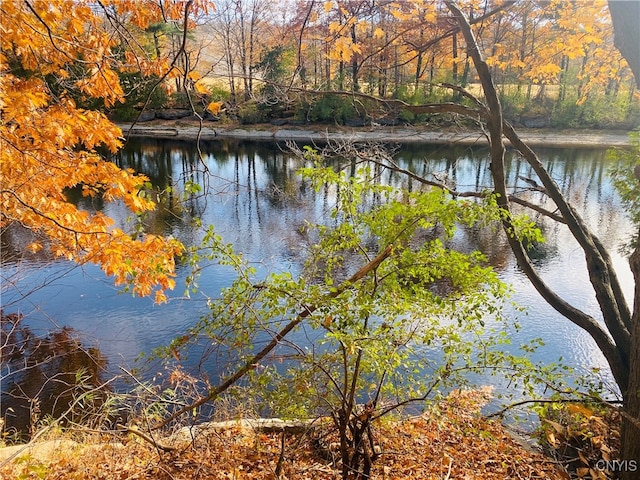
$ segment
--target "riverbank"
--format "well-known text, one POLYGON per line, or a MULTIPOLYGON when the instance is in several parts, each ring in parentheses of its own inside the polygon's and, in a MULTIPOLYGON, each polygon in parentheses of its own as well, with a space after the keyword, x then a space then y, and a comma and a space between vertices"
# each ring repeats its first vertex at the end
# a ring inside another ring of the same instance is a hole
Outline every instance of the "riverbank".
MULTIPOLYGON (((387 126, 348 127, 334 125, 276 126, 265 124, 248 126, 228 125, 206 122, 200 127, 197 121, 154 121, 147 123, 130 124, 118 123, 125 137, 130 136, 188 140, 213 140, 227 138, 260 141, 271 141, 280 142, 289 140, 299 142, 353 141, 410 144, 475 145, 482 146, 487 144, 487 140, 482 132, 457 128, 447 129, 431 129, 406 126, 391 127, 387 126)), ((531 147, 584 148, 593 148, 626 147, 630 145, 629 131, 528 129, 524 128, 517 130, 522 139, 531 147)))
MULTIPOLYGON (((3 465, 3 449, 0 449, 0 478, 31 478, 35 472, 39 478, 78 478, 89 479, 122 478, 187 480, 217 478, 268 479, 285 478, 294 479, 335 480, 342 478, 337 437, 328 426, 319 421, 303 431, 286 433, 267 431, 244 422, 225 422, 223 428, 202 429, 186 428, 187 436, 181 435, 159 439, 163 444, 162 449, 139 436, 106 432, 77 442, 60 436, 45 440, 24 450, 3 465)), ((488 400, 487 391, 456 391, 421 415, 401 420, 379 420, 372 425, 372 450, 376 455, 369 478, 391 480, 445 478, 496 480, 524 478, 566 479, 568 475, 557 461, 522 445, 496 420, 488 420, 480 414, 481 407, 488 400)), ((12 455, 17 447, 9 447, 7 453, 12 455)))

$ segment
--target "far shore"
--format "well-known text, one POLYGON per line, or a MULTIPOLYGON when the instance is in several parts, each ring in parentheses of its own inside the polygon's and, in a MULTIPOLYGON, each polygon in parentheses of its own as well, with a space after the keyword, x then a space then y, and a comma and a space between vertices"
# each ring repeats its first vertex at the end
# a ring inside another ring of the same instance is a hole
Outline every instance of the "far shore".
MULTIPOLYGON (((442 129, 430 129, 426 127, 399 126, 395 127, 383 126, 349 127, 319 124, 274 126, 269 124, 234 126, 209 122, 204 122, 201 129, 198 122, 176 121, 153 122, 132 124, 118 123, 125 136, 160 138, 183 140, 211 140, 227 138, 258 141, 268 141, 325 142, 329 140, 340 141, 375 142, 404 144, 487 145, 487 140, 483 133, 478 130, 464 130, 460 128, 442 129)), ((523 128, 517 130, 521 138, 531 147, 585 148, 627 147, 631 145, 629 132, 614 130, 560 130, 523 128)))

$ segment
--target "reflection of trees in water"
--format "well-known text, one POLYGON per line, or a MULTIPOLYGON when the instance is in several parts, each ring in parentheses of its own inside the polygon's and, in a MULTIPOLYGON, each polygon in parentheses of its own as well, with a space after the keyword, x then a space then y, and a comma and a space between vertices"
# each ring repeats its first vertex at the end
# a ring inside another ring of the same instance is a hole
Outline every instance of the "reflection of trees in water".
POLYGON ((160 235, 174 235, 176 229, 183 231, 183 227, 190 219, 201 215, 204 207, 197 195, 182 195, 184 185, 188 183, 197 184, 204 183, 206 176, 195 146, 186 142, 160 140, 162 139, 131 139, 125 148, 117 154, 114 160, 122 168, 130 168, 147 176, 152 188, 146 192, 152 196, 157 205, 156 209, 145 214, 142 220, 145 231, 160 235))
MULTIPOLYGON (((119 166, 131 168, 148 176, 153 186, 151 193, 158 203, 158 208, 133 221, 140 221, 146 232, 179 237, 186 245, 198 244, 198 234, 192 227, 191 220, 196 217, 215 225, 222 220, 228 230, 247 240, 247 245, 257 242, 271 242, 278 237, 288 258, 308 242, 298 234, 304 222, 330 222, 329 212, 336 193, 329 188, 316 192, 296 174, 301 165, 288 151, 286 146, 268 142, 251 142, 234 139, 200 142, 201 159, 193 141, 153 139, 131 139, 115 159, 119 166), (189 183, 201 187, 199 192, 184 193, 189 183)), ((604 158, 604 151, 571 149, 539 149, 548 169, 566 194, 582 209, 580 213, 592 223, 613 232, 621 221, 621 213, 606 179, 607 163, 604 158)), ((438 145, 407 145, 397 149, 394 159, 398 165, 424 178, 443 182, 459 191, 479 191, 492 188, 485 147, 438 145)), ((556 207, 522 178, 537 180, 530 166, 510 151, 507 166, 508 180, 512 193, 536 203, 543 201, 546 208, 553 211, 556 207)), ((485 230, 462 228, 458 239, 486 252, 494 265, 505 265, 509 258, 501 233, 485 230)), ((405 174, 374 165, 373 181, 412 191, 425 187, 405 174)), ((106 209, 125 225, 128 211, 105 205, 98 199, 82 198, 79 190, 69 190, 69 199, 90 211, 106 209)), ((550 239, 562 230, 563 226, 546 222, 544 218, 532 211, 522 210, 538 222, 550 239)), ((551 242, 538 246, 533 254, 540 263, 556 255, 551 242)), ((24 251, 24 244, 12 248, 13 239, 2 232, 3 253, 24 251)), ((366 208, 382 200, 373 195, 364 202, 366 208)), ((349 172, 355 176, 357 164, 352 162, 349 172)), ((135 225, 130 222, 127 227, 132 230, 135 225)))
MULTIPOLYGON (((53 258, 48 249, 43 249, 34 254, 27 249, 28 245, 36 241, 40 242, 45 245, 47 244, 46 238, 25 227, 19 223, 10 223, 0 228, 0 257, 2 264, 19 264, 25 261, 43 263, 53 258)), ((2 278, 5 279, 5 272, 2 272, 2 278)))
MULTIPOLYGON (((145 225, 153 233, 172 234, 179 228, 183 240, 189 235, 188 218, 209 218, 214 225, 219 215, 233 215, 238 230, 249 239, 261 235, 278 235, 290 250, 302 241, 295 233, 305 219, 314 222, 329 221, 328 213, 335 193, 329 188, 317 193, 297 176, 299 165, 282 145, 266 142, 251 142, 233 139, 200 143, 200 148, 205 158, 201 160, 193 142, 144 139, 130 141, 120 158, 121 166, 130 167, 149 176, 158 192, 164 190, 173 183, 175 188, 159 198, 160 208, 146 216, 145 225), (214 215, 207 209, 215 195, 230 196, 230 210, 216 206, 214 215), (185 201, 179 193, 186 181, 202 186, 199 194, 187 195, 185 201)), ((582 206, 584 216, 612 230, 620 221, 620 214, 606 185, 606 164, 603 151, 571 149, 540 149, 550 172, 566 194, 574 198, 574 204, 582 206)), ((459 192, 492 189, 486 147, 439 145, 407 145, 397 149, 395 160, 399 166, 427 179, 442 182, 459 192)), ((468 246, 485 251, 495 266, 506 265, 510 256, 501 233, 488 229, 462 228, 457 241, 467 242, 468 246)), ((510 151, 507 164, 507 181, 514 194, 536 203, 542 201, 547 210, 554 211, 555 206, 523 179, 537 180, 529 165, 510 151)), ((425 187, 416 180, 401 173, 374 165, 373 181, 412 191, 425 187)), ((538 245, 532 254, 540 263, 556 254, 550 243, 538 245)), ((522 210, 536 220, 549 236, 555 235, 561 226, 548 225, 544 218, 532 211, 522 210)), ((371 206, 382 200, 373 196, 365 200, 365 206, 371 206)), ((356 163, 352 162, 351 174, 355 175, 356 163)))
MULTIPOLYGON (((66 326, 43 336, 38 336, 27 326, 23 324, 21 315, 13 313, 8 314, 0 313, 0 351, 1 365, 0 382, 2 386, 0 413, 4 422, 4 431, 17 439, 24 439, 34 432, 38 422, 49 417, 57 418, 68 410, 73 401, 80 395, 102 385, 101 377, 107 362, 97 348, 87 348, 83 346, 72 329, 66 326)), ((99 391, 84 399, 81 407, 75 409, 66 417, 67 421, 91 424, 91 417, 104 401, 106 391, 99 391)))

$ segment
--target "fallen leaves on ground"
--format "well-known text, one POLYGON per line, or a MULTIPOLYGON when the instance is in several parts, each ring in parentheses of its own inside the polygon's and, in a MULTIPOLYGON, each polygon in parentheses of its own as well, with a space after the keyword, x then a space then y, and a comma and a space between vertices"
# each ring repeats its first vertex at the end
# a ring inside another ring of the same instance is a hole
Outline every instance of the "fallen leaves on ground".
MULTIPOLYGON (((216 479, 296 479, 331 480, 341 477, 336 450, 331 448, 334 439, 330 435, 321 439, 326 449, 319 448, 318 434, 286 436, 283 456, 280 434, 267 434, 244 428, 235 427, 196 436, 190 443, 179 444, 174 452, 164 453, 136 436, 118 439, 118 443, 99 443, 61 451, 49 460, 38 460, 30 456, 19 456, 0 469, 0 478, 173 480, 216 479)), ((400 421, 384 421, 377 425, 374 436, 383 455, 375 462, 371 478, 388 480, 411 479, 439 480, 454 479, 506 480, 511 479, 541 479, 552 480, 569 478, 553 461, 524 447, 514 439, 498 421, 489 421, 480 415, 479 410, 486 398, 486 392, 480 391, 456 392, 425 414, 400 421)))

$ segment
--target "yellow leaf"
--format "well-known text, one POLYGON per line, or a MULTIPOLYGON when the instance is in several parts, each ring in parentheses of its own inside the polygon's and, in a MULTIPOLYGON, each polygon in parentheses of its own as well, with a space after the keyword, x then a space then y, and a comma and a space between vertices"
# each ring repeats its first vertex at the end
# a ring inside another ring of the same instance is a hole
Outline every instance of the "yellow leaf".
POLYGON ((431 12, 426 14, 425 13, 424 20, 427 23, 436 23, 437 21, 437 14, 433 12, 431 12))
POLYGON ((203 84, 199 82, 194 83, 194 87, 197 93, 199 94, 206 95, 210 93, 207 87, 203 84))
POLYGON ((329 13, 332 9, 334 5, 333 2, 334 1, 326 1, 324 4, 324 9, 325 13, 329 13))
POLYGON ((212 102, 207 106, 207 110, 214 115, 218 114, 224 102, 212 102))
POLYGON ((592 416, 593 416, 593 410, 588 408, 583 405, 577 404, 569 404, 567 408, 570 413, 573 414, 577 414, 579 413, 583 415, 588 418, 592 416))
POLYGON ((42 249, 44 247, 38 242, 33 242, 27 246, 27 249, 33 253, 35 254, 36 253, 42 249))
POLYGON ((328 28, 330 33, 335 33, 342 29, 342 25, 339 22, 333 21, 329 24, 328 28))
POLYGON ((167 302, 168 300, 166 296, 163 291, 159 290, 158 289, 155 293, 155 296, 154 300, 156 304, 162 304, 167 302))

